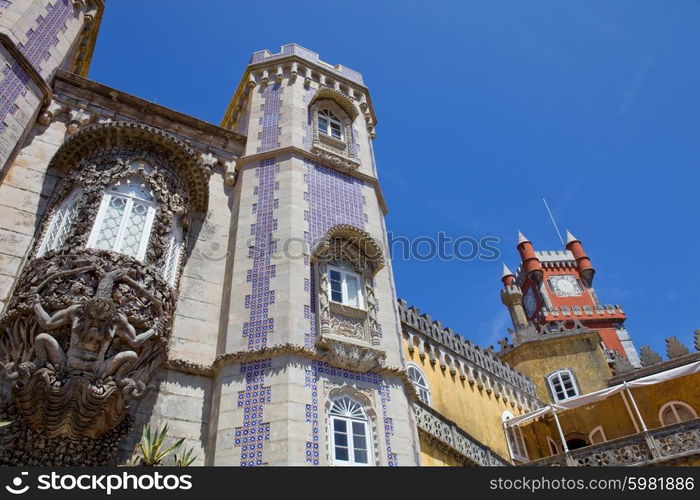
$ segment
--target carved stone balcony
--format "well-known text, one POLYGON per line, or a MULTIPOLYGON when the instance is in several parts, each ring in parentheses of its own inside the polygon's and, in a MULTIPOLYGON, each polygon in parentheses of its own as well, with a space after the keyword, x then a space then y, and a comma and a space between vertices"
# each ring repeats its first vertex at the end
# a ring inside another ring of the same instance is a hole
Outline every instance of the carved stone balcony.
POLYGON ((533 466, 624 466, 647 465, 671 465, 693 456, 700 456, 700 418, 669 426, 652 430, 563 453, 530 462, 524 465, 533 466))
POLYGON ((509 465, 504 459, 488 447, 482 444, 461 429, 454 423, 423 403, 414 401, 414 414, 418 429, 440 450, 452 456, 465 465, 476 466, 502 466, 509 465))

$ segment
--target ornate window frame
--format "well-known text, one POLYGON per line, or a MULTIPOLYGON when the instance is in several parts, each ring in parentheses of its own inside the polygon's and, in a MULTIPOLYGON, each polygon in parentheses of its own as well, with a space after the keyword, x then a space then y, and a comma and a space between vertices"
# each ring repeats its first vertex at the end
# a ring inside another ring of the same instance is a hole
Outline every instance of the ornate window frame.
POLYGON ((413 385, 420 400, 426 405, 431 406, 431 393, 427 378, 419 366, 414 363, 407 363, 407 374, 413 385))
POLYGON ((381 342, 381 332, 377 315, 377 303, 374 276, 384 265, 384 258, 380 247, 368 233, 349 225, 340 225, 332 227, 323 239, 317 244, 312 253, 316 279, 315 290, 317 301, 317 326, 319 333, 316 346, 327 351, 333 360, 350 369, 362 371, 373 369, 381 365, 386 354, 378 348, 381 342), (330 277, 330 269, 342 266, 351 267, 361 283, 364 307, 358 308, 332 300, 330 277))
POLYGON ((324 406, 326 458, 329 465, 342 466, 354 465, 361 466, 382 465, 382 458, 380 442, 379 415, 376 410, 376 392, 369 387, 342 385, 326 380, 324 384, 325 401, 324 406), (347 397, 361 407, 366 417, 367 447, 369 463, 365 464, 338 463, 334 458, 334 442, 331 411, 334 402, 347 397))
POLYGON ((171 228, 169 242, 162 268, 163 277, 171 287, 174 287, 180 274, 182 258, 184 247, 184 233, 180 216, 175 216, 171 228))
POLYGON ((557 370, 546 376, 547 385, 553 402, 561 402, 579 396, 581 393, 572 369, 566 368, 557 370), (565 386, 566 382, 563 376, 566 376, 571 384, 574 394, 570 395, 568 394, 569 390, 565 386), (565 396, 560 398, 558 395, 561 391, 565 396), (562 390, 557 390, 558 386, 562 390))
POLYGON ((355 139, 352 127, 354 120, 359 114, 354 103, 340 92, 322 86, 311 101, 309 108, 309 118, 312 130, 311 152, 322 159, 349 170, 356 170, 361 165, 355 153, 355 139), (333 114, 341 125, 341 138, 339 139, 320 131, 319 122, 319 113, 325 110, 333 114))
POLYGON ((55 250, 61 246, 72 227, 74 218, 76 217, 78 205, 83 193, 82 188, 78 187, 70 191, 68 195, 51 209, 51 214, 49 222, 43 236, 41 244, 36 253, 36 257, 41 257, 49 251, 55 250))
POLYGON ((679 400, 674 400, 664 403, 660 408, 658 414, 658 420, 662 427, 673 425, 682 422, 679 417, 676 407, 681 407, 689 411, 693 416, 693 418, 698 418, 698 415, 695 409, 689 404, 679 400), (666 423, 664 420, 664 414, 670 408, 677 422, 673 423, 666 423))

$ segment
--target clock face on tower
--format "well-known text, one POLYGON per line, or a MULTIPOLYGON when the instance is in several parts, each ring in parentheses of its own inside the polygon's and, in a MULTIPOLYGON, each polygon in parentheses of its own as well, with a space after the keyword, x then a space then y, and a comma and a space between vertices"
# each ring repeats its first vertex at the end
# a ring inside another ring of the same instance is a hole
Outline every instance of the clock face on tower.
POLYGON ((570 275, 556 275, 549 278, 549 281, 552 289, 558 297, 569 297, 582 295, 582 291, 576 279, 570 275))
POLYGON ((524 299, 524 304, 526 313, 528 317, 531 317, 534 312, 536 308, 536 300, 533 288, 532 287, 527 290, 524 299))

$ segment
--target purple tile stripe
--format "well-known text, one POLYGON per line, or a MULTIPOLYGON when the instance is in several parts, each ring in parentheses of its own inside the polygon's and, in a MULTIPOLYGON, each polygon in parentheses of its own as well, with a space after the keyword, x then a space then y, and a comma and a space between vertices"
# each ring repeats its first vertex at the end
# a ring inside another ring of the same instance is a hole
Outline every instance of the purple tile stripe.
MULTIPOLYGON (((348 224, 364 230, 367 217, 364 212, 365 200, 362 194, 363 183, 359 180, 318 164, 309 160, 305 160, 307 171, 305 178, 307 189, 305 198, 309 205, 305 218, 309 225, 305 235, 305 239, 310 249, 332 227, 338 224, 348 224)), ((306 422, 311 424, 312 440, 306 442, 306 463, 319 466, 319 422, 318 383, 319 374, 326 374, 375 384, 380 392, 382 403, 383 422, 389 465, 397 465, 396 454, 391 451, 391 436, 393 436, 393 421, 387 414, 386 404, 390 400, 388 388, 379 374, 373 373, 360 373, 334 368, 325 363, 313 361, 310 368, 305 370, 305 386, 311 390, 311 403, 306 405, 306 422)), ((305 337, 305 347, 313 348, 317 336, 316 325, 316 302, 313 284, 315 279, 313 268, 309 267, 309 278, 304 280, 304 290, 309 292, 309 305, 304 307, 304 317, 309 320, 309 330, 305 337)))
MULTIPOLYGON (((307 168, 305 179, 307 186, 307 191, 304 196, 309 205, 309 209, 305 214, 309 229, 304 235, 308 248, 313 248, 318 240, 324 237, 327 231, 334 226, 340 224, 348 224, 364 230, 366 220, 364 212, 365 199, 362 194, 363 183, 359 180, 318 164, 309 160, 304 160, 307 168)), ((315 303, 315 292, 312 285, 309 290, 309 307, 305 309, 305 319, 308 313, 309 325, 309 330, 305 337, 305 346, 312 348, 316 340, 315 303)), ((309 282, 314 284, 314 277, 309 265, 309 282)))
MULTIPOLYGON (((275 276, 276 266, 270 261, 277 247, 272 234, 277 228, 277 220, 273 214, 278 205, 275 195, 280 186, 276 178, 279 168, 273 159, 261 160, 254 172, 258 182, 253 191, 257 198, 251 209, 256 221, 250 227, 253 244, 249 249, 249 257, 252 261, 252 268, 247 270, 246 281, 251 284, 251 293, 245 296, 244 307, 250 311, 249 320, 244 323, 242 334, 248 341, 248 350, 257 350, 267 347, 269 337, 274 331, 274 319, 269 314, 269 306, 275 303, 275 291, 271 286, 271 281, 275 276)), ((241 363, 241 373, 245 373, 245 389, 238 394, 238 407, 243 409, 244 422, 242 427, 236 428, 235 446, 241 448, 241 465, 246 466, 268 465, 264 460, 264 443, 270 439, 270 424, 263 421, 264 406, 271 401, 271 389, 264 386, 265 373, 272 367, 270 358, 258 361, 241 363)), ((262 124, 262 146, 257 151, 278 148, 279 126, 279 116, 281 88, 276 85, 267 87, 263 92, 264 98, 262 124)))
POLYGON ((305 385, 312 390, 312 403, 306 405, 306 422, 312 424, 312 441, 306 442, 306 463, 319 466, 319 437, 318 392, 317 388, 319 375, 323 374, 333 377, 342 377, 351 383, 359 381, 376 385, 381 397, 383 430, 386 446, 388 461, 387 466, 398 466, 397 454, 392 451, 391 439, 394 434, 394 428, 393 419, 388 416, 388 403, 391 399, 389 387, 384 381, 381 375, 374 373, 362 373, 333 367, 326 363, 312 360, 311 367, 305 370, 305 385))
MULTIPOLYGON (((57 34, 66 30, 66 23, 71 16, 76 17, 77 13, 70 0, 56 0, 53 4, 48 6, 46 15, 37 17, 37 26, 27 31, 27 40, 18 46, 19 50, 43 77, 47 77, 51 71, 42 69, 40 64, 49 59, 50 51, 58 42, 57 34)), ((4 77, 0 85, 0 133, 4 132, 8 125, 6 119, 15 114, 18 108, 16 102, 19 97, 25 96, 28 90, 29 76, 16 61, 13 65, 6 65, 2 72, 4 77)), ((10 6, 9 2, 2 7, 10 6)))
POLYGON ((263 115, 260 119, 260 124, 262 128, 260 139, 261 139, 261 145, 256 152, 262 152, 271 150, 279 147, 280 125, 279 127, 280 118, 282 86, 276 83, 266 87, 263 91, 264 104, 263 105, 263 115))
POLYGON ((263 446, 270 438, 270 422, 263 422, 263 409, 265 404, 271 401, 271 388, 264 385, 266 372, 271 368, 271 359, 264 359, 241 364, 241 373, 245 374, 246 388, 238 393, 237 407, 243 409, 244 417, 243 426, 235 428, 235 447, 241 447, 241 453, 240 466, 258 466, 267 465, 263 458, 263 446))

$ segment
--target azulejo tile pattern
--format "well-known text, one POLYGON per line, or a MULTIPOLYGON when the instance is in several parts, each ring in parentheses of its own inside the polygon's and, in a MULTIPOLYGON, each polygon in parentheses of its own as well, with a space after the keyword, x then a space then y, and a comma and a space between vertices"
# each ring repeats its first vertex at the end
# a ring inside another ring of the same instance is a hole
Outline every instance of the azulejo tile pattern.
POLYGON ((315 90, 310 87, 305 90, 303 97, 303 100, 305 108, 307 112, 306 117, 303 123, 304 130, 303 145, 304 149, 308 151, 311 150, 313 140, 312 123, 312 119, 311 112, 309 108, 309 104, 315 92, 315 90))
POLYGON ((342 377, 350 382, 355 381, 375 385, 380 393, 382 412, 382 422, 387 454, 387 466, 398 466, 397 454, 392 451, 391 439, 394 434, 394 428, 393 419, 388 416, 388 403, 391 399, 389 387, 378 373, 362 373, 333 367, 326 363, 312 360, 311 367, 305 370, 305 385, 312 390, 312 403, 306 405, 306 422, 312 424, 312 441, 306 442, 306 462, 313 465, 319 465, 319 437, 318 380, 320 375, 325 375, 331 377, 342 377))
MULTIPOLYGON (((307 170, 305 176, 307 190, 304 196, 309 205, 304 217, 308 224, 308 230, 303 234, 308 248, 313 248, 316 242, 325 236, 327 231, 334 226, 340 224, 348 224, 363 230, 365 226, 366 216, 364 212, 365 200, 362 194, 363 182, 359 180, 331 169, 309 160, 304 160, 307 170)), ((309 304, 308 308, 309 330, 305 337, 305 347, 313 348, 316 338, 316 320, 315 316, 316 306, 313 270, 306 259, 309 274, 307 290, 307 281, 304 282, 305 290, 309 291, 309 304)), ((305 307, 305 319, 308 311, 305 307)))
MULTIPOLYGON (((244 300, 245 308, 249 310, 249 320, 244 323, 242 334, 248 341, 248 350, 257 350, 267 347, 269 337, 274 331, 274 318, 270 316, 270 305, 275 304, 275 293, 271 281, 275 276, 276 268, 271 259, 277 247, 272 234, 277 228, 278 222, 273 213, 279 207, 275 196, 279 188, 277 177, 280 165, 272 158, 260 161, 254 172, 258 183, 254 188, 255 201, 250 208, 256 219, 249 229, 254 243, 249 249, 248 257, 252 260, 252 267, 246 271, 246 281, 251 284, 251 290, 244 300)), ((234 445, 241 448, 241 466, 267 465, 264 459, 264 443, 270 440, 270 423, 264 421, 264 406, 271 401, 271 388, 264 385, 266 372, 271 368, 271 359, 241 363, 241 373, 245 375, 245 389, 238 394, 238 408, 243 408, 244 426, 236 428, 234 445)), ((262 144, 258 151, 278 148, 279 131, 279 121, 281 86, 269 86, 263 91, 262 144)))
MULTIPOLYGON (((41 63, 49 58, 50 51, 58 42, 57 34, 66 29, 66 23, 71 16, 75 17, 77 13, 70 0, 57 0, 52 4, 48 6, 46 15, 37 17, 37 26, 28 30, 26 41, 18 46, 19 50, 42 76, 47 77, 52 68, 41 69, 41 63)), ((2 72, 4 78, 0 84, 0 96, 2 96, 2 104, 0 104, 0 134, 7 128, 6 118, 14 114, 18 108, 15 103, 20 96, 25 96, 28 90, 29 76, 16 61, 13 65, 6 65, 2 72)), ((2 7, 6 7, 11 4, 7 1, 2 7)))
MULTIPOLYGON (((304 236, 309 248, 313 248, 314 244, 332 227, 338 224, 348 224, 364 230, 367 216, 364 212, 365 200, 362 194, 362 181, 323 166, 309 160, 305 160, 307 171, 305 177, 307 188, 305 199, 309 205, 304 217, 309 225, 304 236)), ((360 373, 334 368, 325 363, 313 361, 305 373, 305 386, 311 390, 311 403, 306 405, 306 422, 311 425, 311 441, 306 442, 306 463, 313 465, 320 465, 319 437, 320 427, 318 391, 319 374, 344 377, 350 381, 355 380, 376 385, 381 395, 384 432, 389 465, 397 465, 396 454, 391 451, 391 436, 393 436, 393 420, 387 415, 387 404, 390 399, 389 390, 380 375, 375 373, 360 373)), ((315 311, 316 305, 314 282, 314 270, 306 259, 309 278, 304 280, 304 290, 309 293, 309 305, 304 305, 304 317, 309 320, 309 330, 305 337, 305 347, 313 347, 317 336, 315 311)))
POLYGON ((261 161, 255 172, 258 182, 254 192, 257 196, 257 201, 252 209, 256 217, 255 223, 251 225, 251 234, 253 238, 253 245, 249 249, 249 258, 253 260, 252 268, 246 271, 246 281, 251 284, 251 293, 245 296, 245 308, 250 311, 249 320, 243 324, 243 336, 248 338, 248 350, 262 349, 267 346, 268 337, 274 330, 274 319, 269 314, 269 306, 275 302, 275 291, 271 289, 271 281, 275 276, 276 266, 270 262, 276 248, 276 243, 273 239, 273 232, 277 227, 277 220, 274 216, 274 210, 277 205, 274 197, 279 186, 276 178, 279 168, 274 159, 269 159, 261 161))
POLYGON ((265 405, 271 401, 271 389, 265 385, 265 374, 271 367, 271 359, 266 359, 242 363, 240 372, 245 375, 246 386, 244 391, 239 391, 237 406, 243 410, 244 417, 243 426, 235 428, 235 446, 241 448, 240 466, 254 466, 267 465, 263 458, 264 445, 270 438, 270 424, 263 421, 263 410, 265 405))
MULTIPOLYGON (((270 262, 276 246, 272 234, 277 227, 277 220, 273 217, 277 202, 274 197, 279 186, 276 178, 279 168, 274 159, 262 160, 254 172, 259 184, 253 189, 258 199, 251 209, 256 218, 251 227, 253 246, 249 248, 249 257, 253 262, 253 267, 246 272, 246 281, 251 284, 251 293, 245 296, 245 307, 250 310, 249 321, 244 323, 242 335, 248 339, 248 350, 256 350, 266 347, 269 335, 274 332, 274 319, 269 314, 269 306, 275 302, 275 291, 271 289, 271 281, 275 274, 275 265, 270 262)), ((265 404, 271 401, 270 387, 264 387, 265 371, 271 367, 271 359, 242 363, 240 372, 245 374, 245 390, 238 394, 238 407, 244 410, 244 426, 236 429, 235 446, 241 448, 241 464, 246 466, 265 465, 263 457, 263 445, 270 438, 269 423, 263 421, 263 412, 265 404)))
POLYGON ((282 99, 281 101, 282 87, 278 82, 265 87, 262 93, 264 101, 262 105, 263 115, 260 119, 260 124, 262 128, 260 134, 261 145, 257 148, 257 152, 262 152, 271 150, 280 147, 279 139, 280 135, 280 124, 282 99))

